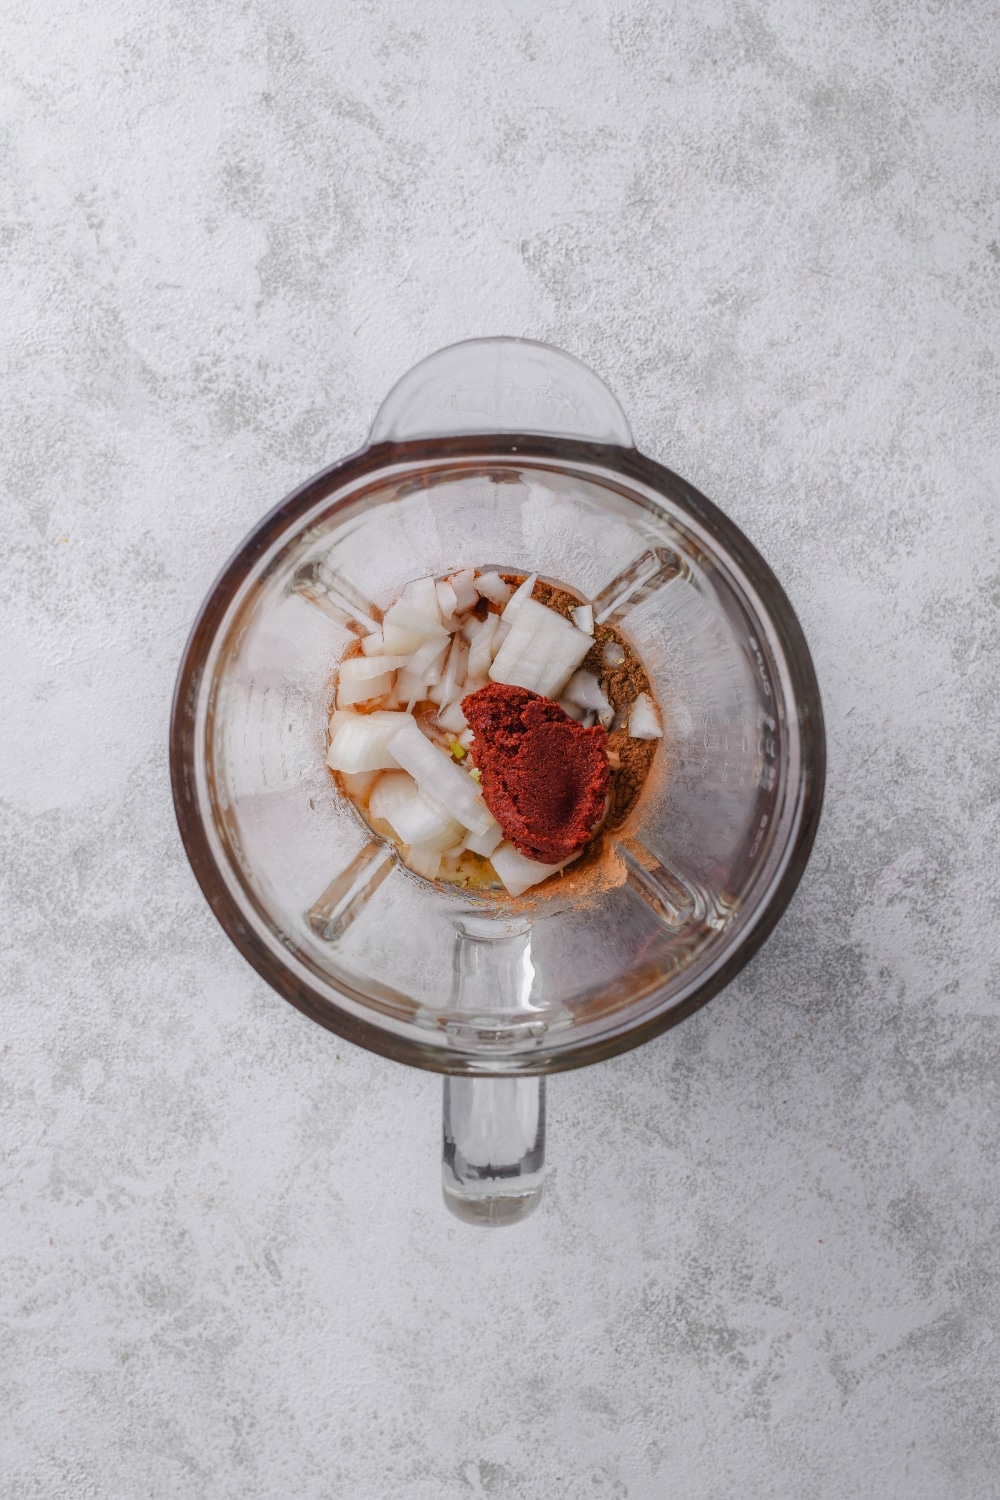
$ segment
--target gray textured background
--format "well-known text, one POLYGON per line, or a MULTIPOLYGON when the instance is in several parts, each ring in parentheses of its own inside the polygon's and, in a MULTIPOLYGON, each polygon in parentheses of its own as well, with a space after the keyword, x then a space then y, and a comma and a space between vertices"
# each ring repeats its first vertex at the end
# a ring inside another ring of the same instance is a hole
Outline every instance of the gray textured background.
POLYGON ((1000 282, 1000 20, 987 3, 457 3, 141 0, 5 1, 0 146, 2 285, 3 1018, 2 1492, 5 1497, 596 1500, 977 1500, 997 1493, 998 1424, 998 668, 997 437, 1000 282), (785 582, 813 646, 831 730, 827 808, 810 871, 778 932, 736 985, 690 1022, 639 1052, 552 1084, 550 1196, 537 1218, 514 1232, 479 1234, 450 1220, 438 1200, 438 1081, 339 1044, 269 992, 217 930, 185 864, 169 804, 165 735, 175 666, 197 604, 226 556, 263 510, 312 471, 361 443, 381 395, 412 361, 451 340, 496 331, 547 339, 589 361, 622 399, 642 448, 692 479, 742 524, 785 582))

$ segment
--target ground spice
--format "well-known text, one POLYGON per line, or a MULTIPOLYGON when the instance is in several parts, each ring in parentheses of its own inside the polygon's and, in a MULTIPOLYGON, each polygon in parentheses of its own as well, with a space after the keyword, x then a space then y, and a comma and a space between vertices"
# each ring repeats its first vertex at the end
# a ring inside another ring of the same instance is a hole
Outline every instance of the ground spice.
POLYGON ((513 684, 491 683, 462 700, 462 709, 474 734, 472 756, 480 773, 483 798, 509 840, 525 857, 547 864, 561 864, 586 844, 605 811, 610 777, 606 753, 607 735, 599 726, 585 728, 547 698, 513 684))

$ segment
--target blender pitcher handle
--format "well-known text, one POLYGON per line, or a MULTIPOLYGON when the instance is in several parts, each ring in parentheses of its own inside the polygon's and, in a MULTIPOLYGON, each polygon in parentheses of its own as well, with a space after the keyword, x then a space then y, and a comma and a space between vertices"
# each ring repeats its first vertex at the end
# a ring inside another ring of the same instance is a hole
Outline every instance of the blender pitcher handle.
MULTIPOLYGON (((518 1222, 529 1215, 541 1200, 544 1182, 546 1079, 537 1075, 484 1073, 444 1077, 443 1112, 442 1188, 446 1204, 455 1215, 467 1223, 497 1227, 518 1222)), ((534 977, 531 955, 532 923, 524 917, 503 924, 467 912, 456 925, 452 1002, 453 1016, 483 1020, 524 1014, 534 977)))
POLYGON ((629 448, 635 446, 630 426, 617 400, 599 377, 578 359, 545 343, 511 337, 489 337, 460 342, 437 351, 410 369, 389 392, 377 413, 369 437, 369 443, 398 442, 418 438, 476 434, 529 433, 579 439, 629 448))
POLYGON ((444 1080, 442 1184, 446 1206, 462 1221, 476 1225, 498 1227, 524 1220, 537 1206, 543 1194, 546 1081, 544 1077, 475 1077, 446 1075, 444 1080))

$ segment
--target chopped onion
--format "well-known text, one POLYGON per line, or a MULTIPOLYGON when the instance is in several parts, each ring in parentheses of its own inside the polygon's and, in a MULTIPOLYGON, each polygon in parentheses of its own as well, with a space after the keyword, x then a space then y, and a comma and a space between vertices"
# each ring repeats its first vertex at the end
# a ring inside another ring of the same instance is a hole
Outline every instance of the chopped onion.
POLYGON ((440 853, 423 849, 418 846, 409 848, 404 855, 404 863, 417 874, 428 880, 436 880, 440 869, 441 859, 440 853))
POLYGON ((406 671, 400 671, 397 676, 395 687, 396 700, 409 711, 415 703, 423 699, 427 690, 425 684, 418 678, 406 671))
MULTIPOLYGON (((394 672, 388 671, 376 677, 340 681, 337 688, 337 709, 349 708, 355 704, 382 697, 392 690, 394 672)), ((372 658, 376 663, 379 658, 372 658)))
POLYGON ((468 665, 468 674, 473 677, 486 677, 489 673, 493 658, 492 643, 499 620, 499 615, 489 614, 484 620, 475 622, 477 628, 470 638, 468 665))
POLYGON ((411 654, 423 644, 427 637, 396 625, 388 621, 383 625, 384 650, 389 653, 411 654))
MULTIPOLYGON (((418 638, 418 642, 444 637, 447 633, 441 620, 434 580, 429 577, 407 583, 400 598, 384 613, 383 632, 388 650, 390 645, 390 626, 393 631, 400 630, 418 638)), ((401 645, 393 649, 406 650, 401 645)))
POLYGON ((474 578, 474 569, 468 568, 450 576, 448 582, 456 596, 458 612, 464 612, 474 606, 478 596, 474 578))
POLYGON ((662 731, 655 708, 648 694, 640 693, 633 704, 629 714, 628 731, 630 737, 643 740, 651 740, 662 736, 662 731))
POLYGON ((479 594, 491 601, 500 605, 506 605, 514 590, 495 572, 489 572, 480 575, 475 581, 475 586, 479 594))
POLYGON ((380 628, 362 638, 362 652, 367 657, 379 656, 384 654, 384 636, 380 628))
POLYGON ((406 718, 389 743, 395 762, 412 775, 423 793, 429 796, 448 814, 474 833, 484 833, 493 820, 483 801, 476 785, 468 775, 456 765, 447 752, 434 745, 421 731, 412 718, 406 718))
POLYGON ((447 625, 458 609, 458 599, 452 586, 447 580, 435 582, 435 590, 439 609, 443 620, 447 625))
POLYGON ((458 743, 466 751, 470 750, 474 739, 474 733, 470 726, 458 735, 458 743))
POLYGON ((490 857, 493 867, 509 894, 516 896, 562 869, 567 861, 552 865, 544 864, 528 859, 509 843, 504 842, 497 847, 490 857))
POLYGON ((419 794, 403 807, 397 810, 392 825, 403 843, 440 851, 461 842, 464 836, 465 829, 433 807, 419 794))
MULTIPOLYGON (((495 681, 518 685, 549 698, 557 698, 575 669, 591 647, 593 641, 562 616, 530 598, 525 598, 517 610, 512 628, 496 656, 489 676, 495 681)), ((518 598, 516 594, 505 612, 505 619, 518 598)))
POLYGON ((434 701, 440 704, 446 704, 455 696, 460 684, 464 681, 468 649, 460 634, 452 636, 452 643, 443 674, 438 683, 432 686, 428 696, 434 701))
POLYGON ((439 711, 437 715, 438 721, 445 730, 458 734, 467 729, 468 725, 459 700, 455 700, 439 711))
POLYGON ((355 774, 341 773, 341 778, 345 791, 354 799, 360 802, 365 800, 380 773, 375 770, 355 774))
POLYGON ((334 770, 350 774, 397 767, 399 763, 388 749, 388 742, 398 734, 402 722, 413 722, 397 712, 378 711, 366 714, 358 714, 351 711, 338 709, 331 719, 332 740, 327 758, 327 765, 334 770))
POLYGON ((604 642, 603 653, 605 664, 610 667, 616 667, 624 664, 626 652, 620 643, 613 640, 608 640, 604 642))
POLYGON ((579 669, 570 679, 563 691, 563 699, 577 704, 584 709, 591 709, 601 714, 613 714, 610 704, 595 674, 579 669))
POLYGON ((488 859, 504 838, 499 823, 493 822, 484 834, 467 834, 464 843, 464 847, 481 856, 488 859))
POLYGON ((523 604, 531 599, 532 592, 537 579, 538 574, 532 574, 524 580, 511 597, 503 611, 503 618, 508 624, 512 625, 523 604))
POLYGON ((385 821, 395 828, 394 815, 398 810, 419 795, 419 790, 414 780, 406 772, 399 770, 390 770, 379 775, 369 797, 369 811, 373 818, 385 821))
POLYGON ((354 657, 341 662, 338 671, 338 679, 340 683, 370 679, 406 666, 410 658, 403 656, 391 656, 382 655, 371 657, 354 657))
POLYGON ((569 717, 574 720, 580 722, 585 716, 585 710, 578 705, 569 701, 567 698, 558 699, 558 704, 569 717))
POLYGON ((427 642, 415 651, 405 664, 406 671, 426 685, 434 685, 440 682, 446 656, 450 647, 450 641, 446 638, 442 640, 434 639, 427 642))
POLYGON ((426 642, 409 658, 406 668, 399 672, 396 687, 399 700, 409 705, 426 698, 433 686, 440 682, 445 659, 450 649, 450 641, 447 636, 442 640, 433 640, 426 642))
POLYGON ((572 608, 570 612, 573 622, 578 629, 591 636, 594 634, 594 614, 592 605, 588 604, 572 608))
POLYGON ((379 777, 369 798, 369 810, 372 817, 388 823, 402 843, 440 850, 461 843, 466 830, 422 796, 413 778, 401 771, 389 771, 379 777))

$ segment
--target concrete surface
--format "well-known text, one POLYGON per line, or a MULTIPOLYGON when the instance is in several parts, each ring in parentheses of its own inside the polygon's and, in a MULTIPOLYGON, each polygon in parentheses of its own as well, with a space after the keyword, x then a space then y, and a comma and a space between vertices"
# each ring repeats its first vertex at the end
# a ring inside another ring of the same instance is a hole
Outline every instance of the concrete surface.
POLYGON ((997 437, 1000 280, 1000 21, 987 3, 629 3, 103 0, 3 1, 2 179, 3 1155, 1 1485, 4 1497, 419 1500, 667 1500, 985 1500, 998 1486, 998 671, 997 437), (780 930, 738 983, 691 1022, 639 1052, 551 1085, 551 1189, 543 1212, 518 1231, 479 1234, 448 1219, 438 1199, 438 1081, 338 1044, 267 990, 227 943, 193 884, 173 825, 165 731, 176 662, 198 602, 230 550, 265 508, 311 471, 360 443, 382 393, 420 355, 455 339, 495 331, 545 338, 591 362, 622 399, 642 447, 688 476, 743 524, 786 584, 813 645, 829 718, 828 806, 810 871, 780 930))

